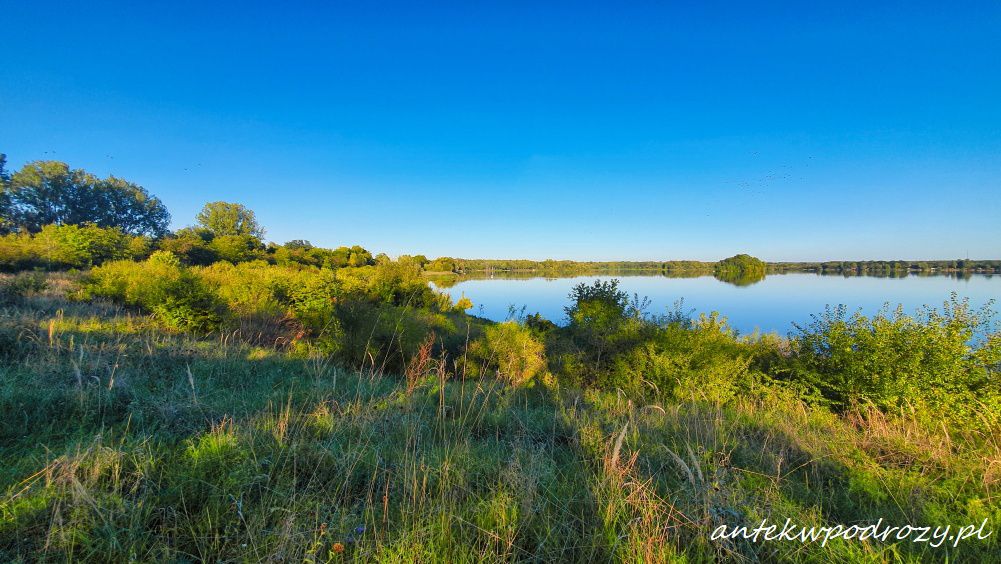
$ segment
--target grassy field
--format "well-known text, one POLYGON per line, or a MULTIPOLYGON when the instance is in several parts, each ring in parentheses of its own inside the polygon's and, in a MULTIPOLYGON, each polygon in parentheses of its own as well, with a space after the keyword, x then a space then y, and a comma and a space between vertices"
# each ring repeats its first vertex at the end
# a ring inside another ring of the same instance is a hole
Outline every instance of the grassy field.
POLYGON ((521 383, 466 368, 461 359, 419 348, 397 373, 374 362, 349 369, 329 355, 265 346, 236 330, 201 334, 167 330, 155 317, 102 300, 69 300, 76 283, 73 276, 55 275, 46 286, 6 304, 0 323, 0 560, 5 561, 419 562, 528 561, 806 561, 825 562, 992 561, 1001 553, 998 535, 935 547, 909 540, 821 542, 709 540, 717 526, 791 521, 805 527, 868 524, 955 526, 983 523, 989 531, 1001 524, 1001 442, 990 412, 982 425, 932 424, 910 411, 859 407, 835 412, 780 386, 755 384, 721 401, 681 389, 655 400, 627 389, 578 387, 544 372, 521 383))

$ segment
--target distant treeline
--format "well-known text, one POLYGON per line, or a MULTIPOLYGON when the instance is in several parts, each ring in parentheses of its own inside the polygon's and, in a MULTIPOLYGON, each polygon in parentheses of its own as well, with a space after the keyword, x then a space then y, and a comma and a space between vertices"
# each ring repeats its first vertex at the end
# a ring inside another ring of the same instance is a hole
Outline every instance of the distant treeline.
MULTIPOLYGON (((184 265, 197 266, 223 261, 235 264, 259 260, 278 265, 297 264, 331 269, 370 266, 391 261, 385 254, 376 255, 357 245, 329 249, 314 246, 305 240, 293 240, 282 245, 264 242, 264 229, 258 223, 253 211, 237 203, 209 202, 196 217, 195 225, 169 232, 170 214, 161 200, 137 184, 115 177, 101 178, 58 161, 36 161, 25 164, 19 171, 11 172, 6 169, 6 156, 0 153, 0 271, 87 268, 118 259, 143 260, 159 250, 172 252, 184 265)), ((441 257, 431 260, 422 255, 398 257, 399 262, 411 264, 427 272, 463 274, 500 272, 556 276, 589 273, 655 273, 671 277, 709 275, 743 284, 754 283, 768 273, 799 272, 850 275, 900 276, 912 273, 1001 273, 1001 260, 875 261, 786 262, 768 263, 744 254, 715 262, 695 261, 603 261, 472 259, 441 257)))
MULTIPOLYGON (((521 259, 467 259, 443 257, 426 263, 427 271, 463 273, 496 271, 500 272, 554 274, 596 272, 600 273, 635 272, 660 272, 668 275, 675 274, 701 275, 717 273, 721 264, 729 259, 716 262, 690 261, 616 261, 610 262, 555 260, 536 261, 521 259)), ((1001 260, 980 260, 957 259, 953 260, 913 261, 839 261, 817 262, 778 262, 764 263, 767 273, 810 272, 825 274, 866 275, 888 275, 906 273, 958 272, 1001 273, 1001 260)))
POLYGON ((983 260, 955 259, 953 260, 907 261, 838 261, 816 262, 787 262, 767 263, 768 273, 799 272, 815 272, 825 274, 865 275, 882 275, 903 274, 912 272, 921 273, 946 272, 1001 273, 1001 260, 983 260))
POLYGON ((638 271, 671 273, 712 274, 716 263, 695 261, 586 261, 552 260, 536 261, 520 259, 467 259, 442 257, 429 262, 426 266, 426 270, 436 272, 453 272, 457 273, 487 271, 526 272, 552 273, 556 274, 594 272, 621 272, 638 271))

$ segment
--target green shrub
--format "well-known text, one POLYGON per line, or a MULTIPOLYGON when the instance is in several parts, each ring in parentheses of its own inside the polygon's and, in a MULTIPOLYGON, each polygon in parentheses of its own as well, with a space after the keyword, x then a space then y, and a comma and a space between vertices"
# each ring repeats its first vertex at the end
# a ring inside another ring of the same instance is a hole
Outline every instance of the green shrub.
POLYGON ((452 309, 451 300, 447 294, 439 293, 432 289, 424 278, 419 266, 412 262, 387 262, 379 265, 337 270, 337 278, 341 283, 345 293, 357 298, 400 306, 445 311, 452 309))
POLYGON ((219 327, 226 316, 226 306, 197 275, 181 265, 178 258, 170 252, 157 251, 145 262, 119 261, 110 262, 92 270, 83 283, 81 296, 85 298, 102 297, 125 304, 140 307, 153 314, 166 326, 173 329, 209 332, 219 327))
POLYGON ((186 265, 210 265, 219 259, 216 249, 209 247, 213 237, 212 233, 204 229, 190 228, 184 228, 159 241, 158 246, 160 250, 170 252, 177 256, 186 265))
POLYGON ((7 272, 14 272, 43 267, 45 262, 33 237, 27 234, 8 234, 0 238, 0 270, 7 272))
POLYGON ((639 394, 649 394, 659 399, 666 398, 728 403, 753 386, 756 376, 749 367, 755 352, 750 346, 739 340, 724 320, 715 313, 703 315, 689 325, 675 322, 656 325, 650 319, 642 341, 614 357, 611 366, 598 378, 598 387, 606 389, 616 388, 639 394))
POLYGON ((104 228, 93 225, 45 225, 39 233, 8 235, 0 238, 0 268, 10 271, 38 268, 54 269, 87 268, 111 260, 142 257, 149 253, 149 238, 127 235, 117 228, 104 228))
POLYGON ((214 330, 220 326, 225 314, 224 306, 216 296, 206 289, 197 277, 188 272, 183 272, 178 278, 165 282, 162 287, 163 297, 161 301, 145 306, 151 311, 168 327, 177 330, 187 330, 204 333, 214 330))
POLYGON ((350 298, 336 302, 335 315, 339 340, 338 354, 342 361, 353 367, 365 366, 390 373, 401 373, 409 359, 416 355, 420 347, 432 332, 436 335, 434 357, 444 353, 454 359, 459 357, 463 340, 466 335, 458 331, 455 320, 448 314, 350 298))
POLYGON ((844 409, 854 404, 869 403, 885 410, 927 406, 930 410, 959 420, 968 419, 970 409, 998 399, 1001 395, 1001 382, 998 378, 1001 355, 1001 342, 996 333, 989 335, 991 317, 988 305, 980 312, 971 310, 966 300, 958 301, 954 295, 941 311, 933 308, 923 310, 916 316, 905 315, 900 307, 891 312, 885 309, 871 318, 857 313, 847 318, 845 308, 829 309, 806 328, 800 328, 800 334, 794 341, 796 357, 796 377, 816 387, 837 408, 844 409))
POLYGON ((616 389, 635 395, 654 398, 705 401, 721 404, 730 402, 753 389, 761 374, 751 368, 756 358, 776 355, 774 342, 742 340, 715 312, 693 321, 676 303, 675 311, 663 316, 644 315, 648 300, 619 291, 616 280, 577 285, 570 294, 571 305, 565 309, 569 323, 565 328, 557 328, 534 317, 529 318, 532 330, 546 339, 547 353, 558 376, 569 384, 608 390, 616 389))
POLYGON ((478 368, 495 369, 502 378, 515 385, 524 383, 542 372, 546 368, 545 345, 538 340, 530 329, 514 321, 508 321, 488 326, 484 331, 483 336, 470 344, 470 359, 478 368))
POLYGON ((223 262, 206 267, 192 269, 215 289, 216 293, 238 314, 267 313, 293 314, 300 316, 315 314, 329 316, 339 291, 339 285, 333 272, 314 267, 269 265, 263 261, 253 261, 235 265, 223 262))
POLYGON ((261 257, 263 249, 259 239, 250 235, 223 235, 215 236, 208 244, 208 248, 215 253, 216 259, 234 263, 238 263, 256 259, 261 257))
POLYGON ((297 340, 307 337, 322 341, 321 348, 329 352, 337 350, 340 331, 334 308, 339 292, 339 285, 333 271, 294 264, 283 266, 270 265, 261 260, 236 264, 222 262, 206 267, 193 269, 227 305, 234 314, 246 319, 259 319, 270 325, 269 331, 274 332, 280 327, 293 328, 293 334, 284 335, 285 339, 297 340))
POLYGON ((609 380, 609 367, 613 365, 620 354, 630 350, 648 338, 655 326, 652 321, 644 319, 643 311, 648 302, 635 295, 631 301, 628 294, 618 289, 618 280, 596 281, 590 285, 581 283, 573 288, 569 295, 571 305, 565 308, 568 324, 563 332, 568 338, 563 344, 564 351, 563 364, 567 367, 573 367, 572 380, 585 385, 614 386, 609 380), (577 356, 573 361, 566 355, 577 356))

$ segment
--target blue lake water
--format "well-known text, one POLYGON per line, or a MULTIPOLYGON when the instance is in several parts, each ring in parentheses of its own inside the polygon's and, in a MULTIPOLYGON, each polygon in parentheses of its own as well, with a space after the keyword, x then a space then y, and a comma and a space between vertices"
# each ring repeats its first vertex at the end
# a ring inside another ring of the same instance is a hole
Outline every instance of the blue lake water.
MULTIPOLYGON (((809 273, 773 274, 750 286, 737 286, 719 281, 711 276, 680 278, 647 275, 583 276, 560 278, 495 278, 463 280, 445 290, 455 299, 466 296, 475 304, 469 313, 498 321, 508 319, 510 306, 528 313, 537 312, 556 323, 565 324, 564 306, 568 305, 568 294, 575 284, 618 278, 621 290, 650 298, 651 304, 648 313, 661 314, 674 309, 673 304, 683 297, 685 312, 694 309, 696 313, 720 312, 743 335, 757 330, 785 335, 794 331, 793 322, 804 324, 811 322, 811 314, 821 314, 827 305, 844 304, 850 313, 859 310, 868 315, 876 313, 885 303, 895 307, 900 303, 909 314, 924 305, 940 307, 954 291, 960 298, 968 298, 972 306, 979 308, 991 300, 1001 297, 1001 276, 975 274, 965 278, 950 276, 909 276, 901 278, 823 276, 809 273)), ((992 308, 996 313, 999 307, 995 303, 992 308)))

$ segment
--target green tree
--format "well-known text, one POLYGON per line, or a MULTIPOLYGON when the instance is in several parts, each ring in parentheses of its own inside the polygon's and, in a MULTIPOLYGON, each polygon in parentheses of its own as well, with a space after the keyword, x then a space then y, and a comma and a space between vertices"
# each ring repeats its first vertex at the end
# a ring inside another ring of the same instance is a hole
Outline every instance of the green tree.
POLYGON ((634 337, 635 329, 642 325, 643 311, 649 304, 648 300, 635 296, 632 301, 626 292, 619 290, 617 278, 607 281, 596 280, 591 286, 584 283, 579 284, 572 289, 568 297, 571 305, 564 308, 568 320, 567 331, 579 348, 590 375, 585 377, 593 380, 616 354, 627 348, 634 337))
POLYGON ((241 262, 252 260, 259 257, 260 253, 263 249, 259 239, 249 235, 222 235, 214 238, 207 246, 215 252, 219 260, 225 260, 235 264, 241 262))
POLYGON ((452 272, 456 270, 457 266, 455 260, 449 257, 439 257, 429 263, 425 267, 425 269, 432 272, 452 272))
POLYGON ((218 260, 218 254, 210 245, 214 238, 211 232, 205 229, 189 227, 179 230, 160 241, 158 249, 172 253, 178 257, 187 265, 208 265, 218 260))
POLYGON ((564 308, 569 322, 567 327, 592 341, 615 331, 628 316, 629 300, 628 294, 618 289, 619 280, 613 279, 608 281, 595 280, 592 285, 581 283, 573 287, 568 297, 571 305, 564 308))
POLYGON ((530 329, 513 321, 508 321, 488 326, 484 331, 484 335, 472 343, 469 351, 477 367, 492 368, 502 378, 515 385, 523 384, 542 372, 546 368, 545 344, 537 338, 530 329))
POLYGON ((215 236, 237 236, 248 235, 259 239, 264 237, 264 230, 259 224, 253 211, 241 204, 218 201, 205 204, 202 210, 196 215, 197 224, 210 232, 215 236))
POLYGON ((367 265, 374 264, 374 260, 370 252, 358 245, 355 245, 350 248, 350 254, 348 260, 348 266, 355 267, 365 266, 367 265))
POLYGON ((0 235, 10 233, 15 226, 9 222, 11 201, 10 196, 10 175, 6 168, 6 155, 0 152, 0 235))
POLYGON ((166 233, 170 217, 163 203, 140 186, 116 177, 100 179, 82 169, 70 169, 66 163, 54 161, 37 161, 27 164, 8 178, 4 170, 2 205, 0 209, 2 223, 10 229, 33 233, 41 231, 42 227, 49 224, 66 225, 92 224, 104 228, 118 228, 125 234, 158 237, 166 233))
MULTIPOLYGON (((764 279, 767 267, 766 263, 755 257, 745 254, 739 254, 720 261, 715 265, 714 276, 719 280, 741 286, 749 285, 764 279)), ((842 268, 839 263, 837 269, 842 268)))
POLYGON ((315 247, 307 240, 296 239, 288 242, 283 245, 284 248, 291 250, 309 250, 315 247))
POLYGON ((35 237, 35 242, 46 262, 54 266, 64 266, 74 268, 86 268, 109 260, 131 258, 132 254, 131 248, 133 238, 114 228, 103 228, 92 225, 57 225, 51 224, 44 227, 35 237))

